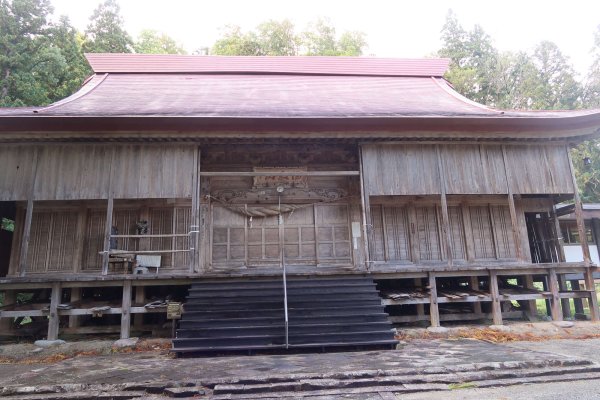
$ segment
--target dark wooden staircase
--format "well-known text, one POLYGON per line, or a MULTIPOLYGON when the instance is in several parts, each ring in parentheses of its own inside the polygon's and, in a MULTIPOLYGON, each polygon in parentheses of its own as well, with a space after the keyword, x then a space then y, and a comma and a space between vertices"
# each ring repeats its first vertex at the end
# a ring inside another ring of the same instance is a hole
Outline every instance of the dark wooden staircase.
POLYGON ((391 347, 397 344, 387 315, 384 311, 376 286, 372 279, 367 277, 311 278, 287 278, 288 306, 288 347, 285 338, 284 295, 282 280, 231 281, 215 283, 198 283, 191 286, 173 345, 172 351, 179 354, 213 352, 237 352, 242 351, 313 348, 317 349, 336 348, 391 347))

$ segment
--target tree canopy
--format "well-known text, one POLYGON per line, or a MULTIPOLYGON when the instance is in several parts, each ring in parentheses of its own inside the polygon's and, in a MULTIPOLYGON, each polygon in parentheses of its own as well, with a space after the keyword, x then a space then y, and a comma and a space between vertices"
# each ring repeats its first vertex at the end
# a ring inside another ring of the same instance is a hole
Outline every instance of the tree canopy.
MULTIPOLYGON (((543 41, 536 46, 532 53, 521 52, 517 53, 501 52, 496 49, 490 37, 477 24, 472 30, 465 30, 460 24, 454 14, 450 11, 441 32, 443 45, 437 55, 451 58, 451 66, 447 77, 461 94, 470 99, 491 106, 510 109, 571 109, 600 107, 600 25, 596 31, 594 53, 596 57, 585 82, 578 81, 574 69, 569 60, 553 42, 543 41)), ((571 150, 576 175, 582 199, 588 202, 600 202, 600 149, 598 141, 588 141, 571 150)))
POLYGON ((128 53, 132 52, 133 46, 133 40, 124 28, 124 21, 120 14, 120 8, 116 0, 104 0, 94 11, 90 18, 90 22, 85 32, 86 38, 84 45, 84 51, 94 53, 128 53))
POLYGON ((310 25, 303 32, 297 32, 293 23, 288 20, 277 21, 271 20, 259 24, 254 30, 243 32, 239 26, 226 26, 223 35, 213 45, 211 53, 217 55, 279 56, 310 55, 333 56, 358 56, 362 54, 367 44, 365 34, 361 32, 345 32, 338 37, 335 29, 328 20, 320 19, 314 23, 310 25))
POLYGON ((133 48, 136 53, 153 54, 186 54, 186 51, 172 38, 166 34, 150 29, 144 29, 139 35, 136 42, 134 43, 133 48))

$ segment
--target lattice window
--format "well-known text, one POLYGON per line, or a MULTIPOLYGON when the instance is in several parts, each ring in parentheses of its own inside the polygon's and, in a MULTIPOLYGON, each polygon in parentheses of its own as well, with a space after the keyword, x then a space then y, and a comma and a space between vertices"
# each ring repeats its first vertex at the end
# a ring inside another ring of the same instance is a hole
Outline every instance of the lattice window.
POLYGON ((469 207, 472 228, 474 241, 474 250, 476 259, 495 259, 496 257, 493 233, 489 207, 487 206, 473 206, 469 207))
POLYGON ((448 206, 448 213, 450 229, 450 235, 452 254, 453 259, 458 260, 466 260, 467 256, 466 255, 465 233, 464 229, 463 216, 461 208, 457 206, 448 206))
POLYGON ((102 267, 102 256, 99 252, 103 251, 105 230, 106 212, 105 210, 99 211, 88 211, 84 242, 84 247, 82 269, 84 271, 99 271, 102 267))
POLYGON ((497 253, 497 257, 500 259, 508 259, 516 257, 516 253, 509 208, 506 206, 492 206, 491 209, 492 218, 494 225, 494 232, 496 241, 497 253))
POLYGON ((379 205, 371 207, 371 212, 373 228, 373 242, 372 247, 373 249, 371 257, 376 261, 393 261, 410 260, 410 239, 408 217, 406 207, 397 207, 379 205))
POLYGON ((74 266, 76 253, 77 227, 77 221, 78 217, 77 213, 66 211, 33 212, 32 220, 27 272, 34 273, 38 273, 54 271, 72 271, 74 266))
POLYGON ((437 211, 435 206, 431 206, 429 207, 417 207, 415 208, 417 220, 417 237, 420 255, 420 260, 442 260, 442 254, 440 244, 440 235, 437 211))

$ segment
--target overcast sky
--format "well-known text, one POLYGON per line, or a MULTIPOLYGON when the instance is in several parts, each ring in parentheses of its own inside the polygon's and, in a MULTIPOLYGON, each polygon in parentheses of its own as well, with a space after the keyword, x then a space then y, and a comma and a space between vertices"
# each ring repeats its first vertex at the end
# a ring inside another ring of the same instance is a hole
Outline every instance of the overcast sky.
MULTIPOLYGON (((571 60, 578 72, 586 74, 592 59, 593 35, 600 22, 600 0, 503 0, 494 2, 482 0, 420 0, 415 1, 387 0, 304 0, 300 1, 284 0, 119 0, 127 29, 134 37, 143 29, 151 28, 164 32, 178 41, 190 52, 201 47, 210 47, 220 35, 225 25, 238 25, 247 30, 268 19, 291 19, 300 30, 319 17, 329 18, 339 33, 345 30, 358 30, 366 33, 369 48, 365 54, 384 57, 420 57, 434 53, 440 46, 440 32, 448 10, 453 9, 462 25, 467 28, 479 23, 494 40, 495 44, 500 50, 529 51, 541 40, 553 40, 571 60)), ((84 30, 94 9, 101 0, 52 0, 56 15, 68 15, 77 29, 84 30)))

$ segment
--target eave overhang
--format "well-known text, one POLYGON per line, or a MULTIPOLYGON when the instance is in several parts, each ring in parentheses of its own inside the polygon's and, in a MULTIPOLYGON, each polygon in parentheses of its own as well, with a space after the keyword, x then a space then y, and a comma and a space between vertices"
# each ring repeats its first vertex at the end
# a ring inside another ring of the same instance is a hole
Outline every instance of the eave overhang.
POLYGON ((525 140, 529 141, 548 140, 563 140, 579 142, 600 136, 600 113, 570 117, 555 118, 461 117, 434 117, 312 118, 240 118, 173 116, 68 116, 0 116, 0 141, 62 140, 60 138, 107 140, 116 137, 125 137, 133 139, 141 139, 145 136, 157 138, 163 136, 174 139, 243 138, 335 138, 340 139, 347 138, 367 140, 371 139, 464 140, 525 140))

